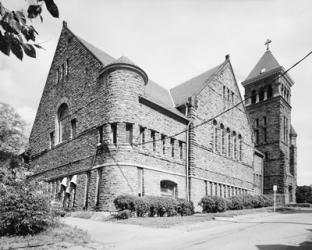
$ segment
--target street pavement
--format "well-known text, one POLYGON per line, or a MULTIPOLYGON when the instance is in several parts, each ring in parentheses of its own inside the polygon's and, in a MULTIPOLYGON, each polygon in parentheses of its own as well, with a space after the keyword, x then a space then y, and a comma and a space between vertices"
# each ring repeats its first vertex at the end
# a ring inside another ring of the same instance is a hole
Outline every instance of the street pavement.
POLYGON ((312 250, 312 210, 300 210, 289 213, 264 213, 233 217, 217 217, 216 220, 188 225, 183 225, 172 227, 168 229, 152 228, 133 225, 96 221, 69 217, 64 219, 65 223, 72 226, 76 226, 84 230, 87 230, 93 240, 102 245, 103 247, 98 249, 120 249, 124 250, 131 249, 153 250, 160 249, 177 250, 188 249, 201 250, 199 249, 220 250, 285 250, 312 250))

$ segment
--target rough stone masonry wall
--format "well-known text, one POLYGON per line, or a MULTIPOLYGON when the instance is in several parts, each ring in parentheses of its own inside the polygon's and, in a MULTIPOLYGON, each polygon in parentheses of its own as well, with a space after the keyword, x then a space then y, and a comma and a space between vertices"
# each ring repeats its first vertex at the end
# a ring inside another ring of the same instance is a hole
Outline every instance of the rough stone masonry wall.
MULTIPOLYGON (((192 139, 192 151, 191 156, 193 163, 191 169, 191 195, 197 203, 200 198, 206 194, 204 182, 206 181, 214 183, 216 192, 222 196, 233 195, 226 190, 242 190, 239 192, 253 192, 253 156, 254 152, 252 138, 252 132, 243 105, 239 105, 238 107, 215 119, 217 123, 218 134, 218 145, 221 141, 221 124, 224 124, 224 129, 228 128, 231 132, 235 131, 237 135, 241 134, 243 142, 242 147, 242 160, 234 159, 223 154, 219 146, 217 151, 214 147, 214 127, 212 121, 194 129, 192 139)), ((209 86, 205 87, 197 96, 193 102, 193 107, 190 114, 193 119, 194 126, 213 117, 232 106, 241 101, 241 97, 229 64, 226 64, 221 73, 208 83, 209 86), (223 85, 228 89, 234 93, 234 100, 229 102, 223 96, 223 85)))
MULTIPOLYGON (((289 148, 291 144, 289 137, 291 122, 291 107, 289 104, 290 100, 286 101, 282 96, 280 92, 280 86, 281 82, 276 81, 273 85, 273 98, 250 105, 246 107, 253 123, 253 129, 259 130, 259 142, 256 148, 266 155, 264 163, 264 193, 273 193, 273 185, 278 185, 278 193, 284 194, 284 202, 288 203, 289 194, 288 189, 290 185, 293 189, 292 194, 295 200, 296 174, 292 175, 290 173, 289 167, 290 153, 289 148), (288 118, 288 133, 287 137, 288 142, 284 140, 284 117, 288 118), (267 139, 265 142, 264 137, 263 128, 266 128, 267 132, 267 139), (260 121, 258 128, 255 123, 256 118, 260 121), (263 124, 263 117, 266 117, 267 125, 263 124)), ((256 82, 247 86, 246 87, 246 93, 250 94, 253 89, 263 86, 264 83, 269 81, 267 80, 262 83, 256 82)))
POLYGON ((122 193, 130 193, 137 194, 137 166, 144 169, 145 185, 146 194, 160 195, 160 180, 171 180, 178 184, 178 197, 185 197, 185 153, 180 160, 178 145, 179 140, 183 143, 183 148, 185 152, 185 133, 178 136, 175 142, 175 157, 171 156, 170 136, 185 129, 185 124, 159 112, 139 102, 139 95, 144 95, 144 83, 142 77, 137 73, 132 71, 119 69, 106 73, 100 78, 99 72, 102 66, 80 43, 75 37, 69 40, 67 34, 71 35, 63 29, 39 107, 31 135, 30 142, 32 153, 32 166, 35 173, 34 177, 48 179, 54 185, 61 182, 62 178, 77 175, 77 181, 74 207, 81 209, 85 207, 85 202, 87 197, 88 208, 94 208, 96 204, 97 182, 97 167, 103 165, 102 176, 99 189, 100 205, 104 209, 112 209, 112 199, 122 193), (55 130, 55 125, 57 109, 64 101, 69 107, 69 117, 77 119, 77 136, 50 148, 49 141, 49 133, 55 130), (161 141, 156 141, 156 151, 154 152, 151 143, 144 145, 136 145, 139 141, 139 126, 146 127, 146 141, 151 141, 150 133, 155 130, 155 135, 158 140, 162 134, 167 136, 165 143, 166 151, 163 155, 161 141), (69 58, 69 74, 67 79, 56 83, 56 70, 69 58), (127 145, 125 128, 127 123, 133 124, 133 145, 127 145), (104 151, 98 145, 98 128, 104 124, 104 151), (113 145, 110 127, 112 123, 117 123, 117 145, 113 145), (88 197, 84 196, 88 185, 88 197), (87 172, 91 174, 87 182, 87 172), (123 166, 120 162, 128 164, 123 166))

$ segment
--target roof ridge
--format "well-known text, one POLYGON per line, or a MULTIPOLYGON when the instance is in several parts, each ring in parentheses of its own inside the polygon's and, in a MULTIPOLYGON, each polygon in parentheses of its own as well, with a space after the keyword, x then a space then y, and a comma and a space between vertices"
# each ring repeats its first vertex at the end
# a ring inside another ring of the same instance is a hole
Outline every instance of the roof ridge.
POLYGON ((109 62, 114 60, 116 59, 101 49, 95 46, 86 40, 75 34, 68 26, 66 22, 64 23, 63 24, 63 28, 70 32, 79 42, 82 46, 86 49, 101 63, 105 65, 109 63, 109 62))
POLYGON ((207 80, 211 79, 211 77, 219 72, 221 68, 229 62, 228 58, 226 60, 214 67, 180 84, 170 89, 170 92, 173 99, 176 107, 181 105, 185 103, 189 97, 199 93, 206 85, 207 80))

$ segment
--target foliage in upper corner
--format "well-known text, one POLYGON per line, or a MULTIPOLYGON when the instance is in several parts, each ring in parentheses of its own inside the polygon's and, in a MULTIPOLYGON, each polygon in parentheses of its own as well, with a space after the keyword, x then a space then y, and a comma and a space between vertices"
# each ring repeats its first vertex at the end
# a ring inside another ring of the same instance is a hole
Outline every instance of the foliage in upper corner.
POLYGON ((34 27, 29 23, 30 20, 39 17, 43 21, 42 14, 41 16, 43 1, 46 7, 49 12, 53 17, 57 18, 59 17, 59 13, 57 5, 55 4, 53 0, 35 0, 36 4, 32 4, 28 6, 27 15, 24 10, 10 10, 4 7, 0 0, 0 51, 6 55, 9 56, 11 52, 19 59, 22 60, 24 53, 30 57, 36 58, 36 48, 43 49, 40 45, 35 43, 38 33, 34 27))

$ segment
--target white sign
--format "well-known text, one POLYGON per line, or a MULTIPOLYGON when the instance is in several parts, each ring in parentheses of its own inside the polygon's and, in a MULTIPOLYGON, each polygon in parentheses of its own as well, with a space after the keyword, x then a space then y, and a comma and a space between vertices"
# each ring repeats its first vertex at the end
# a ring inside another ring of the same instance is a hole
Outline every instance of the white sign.
POLYGON ((277 185, 273 185, 273 191, 275 191, 276 193, 277 189, 277 185))

